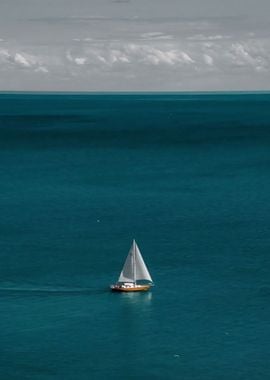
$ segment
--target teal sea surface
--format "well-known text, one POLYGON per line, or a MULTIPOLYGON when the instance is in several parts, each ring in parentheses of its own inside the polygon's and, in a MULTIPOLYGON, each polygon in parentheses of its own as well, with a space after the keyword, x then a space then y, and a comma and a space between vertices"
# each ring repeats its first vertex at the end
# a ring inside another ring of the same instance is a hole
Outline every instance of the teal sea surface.
POLYGON ((270 94, 51 94, 3 94, 0 100, 0 380, 76 380, 97 379, 270 380, 270 94), (156 286, 149 293, 117 294, 110 292, 109 285, 117 280, 133 238, 137 241, 156 286))

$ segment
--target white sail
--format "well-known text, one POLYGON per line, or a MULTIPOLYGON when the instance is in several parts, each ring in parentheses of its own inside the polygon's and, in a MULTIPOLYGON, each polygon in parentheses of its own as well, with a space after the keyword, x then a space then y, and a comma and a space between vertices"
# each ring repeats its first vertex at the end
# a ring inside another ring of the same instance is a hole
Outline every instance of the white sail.
POLYGON ((136 280, 147 280, 151 282, 153 282, 145 263, 143 259, 139 249, 135 241, 134 240, 135 246, 135 265, 136 267, 135 272, 136 280))
POLYGON ((128 255, 121 273, 119 277, 118 282, 135 282, 138 280, 146 280, 152 282, 153 282, 148 270, 145 264, 139 249, 135 241, 136 240, 134 240, 128 255))
POLYGON ((132 246, 127 257, 121 273, 119 277, 118 282, 135 282, 134 273, 134 267, 133 262, 134 264, 133 251, 133 246, 132 246))

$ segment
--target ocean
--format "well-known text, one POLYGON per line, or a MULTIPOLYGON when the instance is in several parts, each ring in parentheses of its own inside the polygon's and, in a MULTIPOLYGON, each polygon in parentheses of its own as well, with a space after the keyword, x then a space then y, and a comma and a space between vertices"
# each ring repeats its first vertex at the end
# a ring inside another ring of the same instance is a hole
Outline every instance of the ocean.
POLYGON ((83 94, 1 93, 0 98, 0 346, 0 380, 11 380, 162 379, 201 380, 268 380, 270 376, 270 152, 270 93, 150 94, 83 94), (108 287, 117 280, 134 237, 137 242, 155 283, 150 292, 127 294, 111 293, 108 287))

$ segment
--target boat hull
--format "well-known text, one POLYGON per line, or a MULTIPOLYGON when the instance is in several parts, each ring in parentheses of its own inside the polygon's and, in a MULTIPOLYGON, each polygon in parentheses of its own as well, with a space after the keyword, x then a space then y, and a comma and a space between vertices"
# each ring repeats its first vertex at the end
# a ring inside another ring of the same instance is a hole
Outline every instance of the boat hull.
POLYGON ((149 285, 139 285, 131 287, 126 287, 119 285, 112 285, 111 288, 112 291, 115 292, 144 292, 149 290, 151 286, 149 285))

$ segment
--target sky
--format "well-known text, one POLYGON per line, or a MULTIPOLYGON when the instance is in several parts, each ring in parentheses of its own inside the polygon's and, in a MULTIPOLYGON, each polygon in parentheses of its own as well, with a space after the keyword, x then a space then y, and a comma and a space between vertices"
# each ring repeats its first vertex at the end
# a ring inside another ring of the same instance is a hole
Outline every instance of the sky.
POLYGON ((270 0, 0 0, 0 91, 207 91, 270 91, 270 0))

